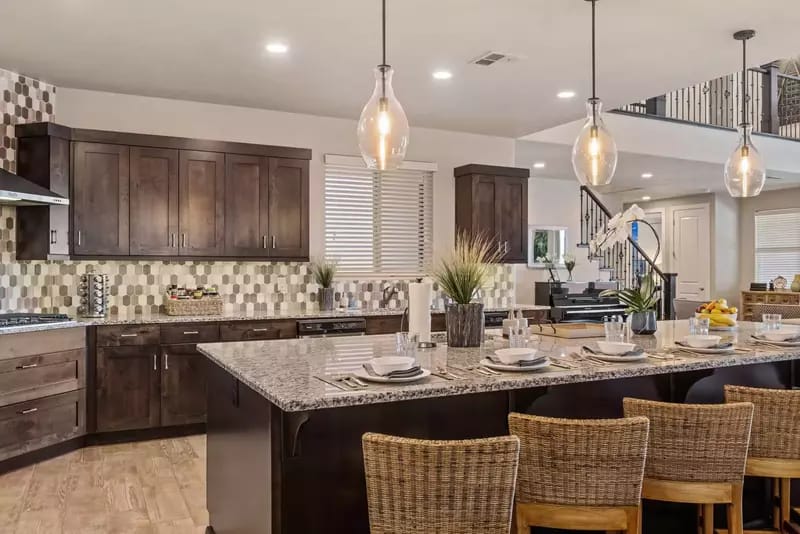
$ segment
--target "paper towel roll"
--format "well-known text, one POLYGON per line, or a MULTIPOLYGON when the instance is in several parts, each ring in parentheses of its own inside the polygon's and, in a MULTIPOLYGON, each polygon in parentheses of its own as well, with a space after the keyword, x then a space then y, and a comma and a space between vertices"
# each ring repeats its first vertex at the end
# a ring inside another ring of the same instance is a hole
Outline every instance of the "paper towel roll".
POLYGON ((431 316, 430 309, 433 290, 432 283, 420 282, 409 283, 409 333, 418 335, 421 342, 430 342, 431 338, 431 316))

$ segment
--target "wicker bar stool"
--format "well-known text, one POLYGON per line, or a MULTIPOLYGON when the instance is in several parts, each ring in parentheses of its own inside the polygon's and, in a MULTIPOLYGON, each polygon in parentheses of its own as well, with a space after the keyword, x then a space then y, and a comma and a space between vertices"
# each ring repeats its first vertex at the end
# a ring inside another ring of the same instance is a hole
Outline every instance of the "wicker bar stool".
POLYGON ((623 402, 625 416, 644 416, 650 420, 649 445, 642 492, 643 499, 672 502, 699 504, 700 533, 713 534, 713 504, 726 504, 729 529, 730 534, 743 534, 742 504, 742 487, 753 413, 753 403, 739 403, 707 405, 667 403, 627 398, 623 402))
POLYGON ((521 439, 520 464, 516 502, 517 534, 529 534, 531 526, 573 530, 591 530, 624 531, 629 534, 639 534, 641 530, 641 518, 640 497, 647 444, 648 420, 642 417, 622 419, 588 420, 557 419, 513 413, 509 415, 509 431, 521 439))
POLYGON ((751 402, 755 406, 750 444, 745 472, 747 476, 762 477, 772 479, 776 506, 773 516, 773 528, 779 530, 784 522, 790 521, 791 506, 790 493, 790 479, 800 478, 800 390, 782 390, 725 385, 726 402, 751 402))
POLYGON ((514 436, 458 441, 430 441, 367 433, 362 438, 371 534, 508 534, 510 529, 514 490, 519 456, 519 440, 514 436))

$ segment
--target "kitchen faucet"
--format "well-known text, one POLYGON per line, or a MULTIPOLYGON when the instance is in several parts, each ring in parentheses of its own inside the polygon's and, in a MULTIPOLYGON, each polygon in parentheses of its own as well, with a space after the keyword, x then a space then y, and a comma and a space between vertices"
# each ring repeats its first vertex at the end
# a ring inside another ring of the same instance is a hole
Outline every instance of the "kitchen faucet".
POLYGON ((382 297, 380 303, 380 308, 384 309, 388 307, 390 300, 398 293, 396 286, 388 285, 383 288, 382 293, 382 297))

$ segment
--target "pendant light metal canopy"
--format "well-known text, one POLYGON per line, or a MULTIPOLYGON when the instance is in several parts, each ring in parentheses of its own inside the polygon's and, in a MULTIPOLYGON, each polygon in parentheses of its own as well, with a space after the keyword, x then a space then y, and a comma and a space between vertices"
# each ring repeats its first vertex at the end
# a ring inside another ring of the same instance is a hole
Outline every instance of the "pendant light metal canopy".
POLYGON ((572 157, 573 168, 576 176, 582 185, 600 186, 609 184, 612 180, 616 169, 618 157, 616 143, 605 125, 602 116, 602 103, 596 93, 596 6, 597 0, 585 0, 591 3, 592 13, 591 39, 592 43, 592 96, 587 102, 587 119, 573 146, 572 157))
POLYGON ((741 122, 739 126, 739 143, 726 162, 724 174, 726 188, 731 196, 737 198, 742 198, 758 196, 766 183, 766 168, 762 157, 752 142, 752 126, 747 119, 747 108, 749 100, 747 92, 747 68, 746 47, 747 41, 755 36, 755 30, 741 30, 734 33, 733 38, 742 42, 741 102, 741 122))
POLYGON ((393 68, 386 62, 386 0, 382 0, 382 63, 375 68, 375 87, 371 97, 362 110, 357 128, 358 141, 362 157, 368 167, 380 170, 396 169, 404 160, 409 142, 410 132, 408 121, 403 108, 395 96, 392 86, 393 68))

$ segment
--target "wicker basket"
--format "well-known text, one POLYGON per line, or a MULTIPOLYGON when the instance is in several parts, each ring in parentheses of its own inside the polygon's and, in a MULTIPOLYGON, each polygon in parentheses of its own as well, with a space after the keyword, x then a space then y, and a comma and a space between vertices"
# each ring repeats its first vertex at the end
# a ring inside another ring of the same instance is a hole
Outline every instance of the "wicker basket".
POLYGON ((204 297, 200 299, 171 299, 165 296, 164 301, 164 313, 171 316, 195 316, 222 315, 223 309, 223 299, 220 297, 204 297))

